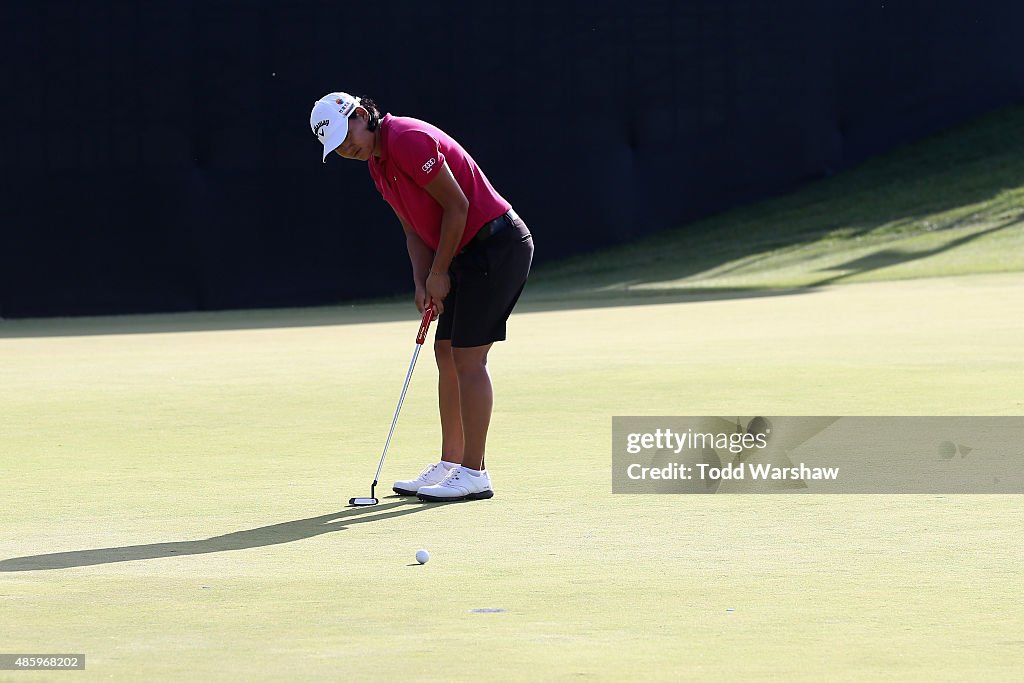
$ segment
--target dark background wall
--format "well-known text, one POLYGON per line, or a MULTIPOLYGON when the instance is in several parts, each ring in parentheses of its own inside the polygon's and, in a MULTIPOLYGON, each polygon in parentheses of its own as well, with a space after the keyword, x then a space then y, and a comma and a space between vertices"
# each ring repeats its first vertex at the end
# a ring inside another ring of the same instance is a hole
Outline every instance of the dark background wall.
POLYGON ((321 166, 319 146, 306 125, 313 100, 333 89, 372 95, 388 112, 428 119, 461 140, 530 225, 537 238, 539 262, 635 237, 794 187, 1024 96, 1024 62, 1018 28, 1024 24, 1024 2, 816 0, 795 1, 665 0, 494 3, 464 0, 434 5, 417 0, 368 3, 312 0, 76 1, 5 3, 1 48, 5 53, 3 150, 5 210, 0 233, 0 317, 318 304, 411 290, 402 233, 390 210, 376 194, 364 164, 333 158, 321 166))

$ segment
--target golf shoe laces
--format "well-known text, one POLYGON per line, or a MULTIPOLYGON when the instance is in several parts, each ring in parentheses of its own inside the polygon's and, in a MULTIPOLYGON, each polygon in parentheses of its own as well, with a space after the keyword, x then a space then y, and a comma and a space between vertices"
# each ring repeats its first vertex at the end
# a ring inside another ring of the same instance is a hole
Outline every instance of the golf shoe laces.
POLYGON ((436 468, 441 467, 441 463, 435 463, 426 466, 421 472, 417 478, 423 478, 425 479, 427 475, 434 471, 436 468))
POLYGON ((457 468, 453 468, 439 484, 439 486, 443 486, 447 485, 451 482, 459 480, 460 476, 460 467, 455 467, 457 468))

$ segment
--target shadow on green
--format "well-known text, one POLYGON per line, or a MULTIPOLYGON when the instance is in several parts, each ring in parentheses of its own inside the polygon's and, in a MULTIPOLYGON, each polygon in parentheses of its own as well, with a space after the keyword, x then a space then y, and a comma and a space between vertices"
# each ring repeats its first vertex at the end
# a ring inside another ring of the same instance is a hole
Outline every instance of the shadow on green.
POLYGON ((380 504, 371 508, 351 508, 325 515, 230 533, 201 540, 171 542, 62 552, 13 558, 0 561, 0 572, 51 570, 132 561, 186 556, 246 549, 288 543, 346 529, 353 525, 386 520, 434 508, 418 501, 395 501, 380 504))
POLYGON ((906 251, 895 249, 884 249, 865 256, 854 259, 845 263, 828 267, 828 271, 843 271, 842 273, 814 283, 813 287, 826 286, 852 276, 886 268, 937 255, 965 245, 977 239, 1012 227, 1019 226, 1024 218, 1024 212, 993 227, 951 240, 941 246, 919 251, 906 251))

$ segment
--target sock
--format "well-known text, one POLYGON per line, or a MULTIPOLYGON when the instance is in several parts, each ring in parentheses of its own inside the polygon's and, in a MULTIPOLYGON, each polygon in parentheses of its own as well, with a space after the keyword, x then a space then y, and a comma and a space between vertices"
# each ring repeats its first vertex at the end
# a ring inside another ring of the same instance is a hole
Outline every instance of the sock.
POLYGON ((482 475, 482 470, 476 470, 468 468, 464 466, 461 468, 466 472, 473 476, 478 477, 482 475))
POLYGON ((457 463, 453 463, 446 461, 442 459, 439 463, 446 469, 444 470, 449 471, 456 467, 460 465, 457 463))

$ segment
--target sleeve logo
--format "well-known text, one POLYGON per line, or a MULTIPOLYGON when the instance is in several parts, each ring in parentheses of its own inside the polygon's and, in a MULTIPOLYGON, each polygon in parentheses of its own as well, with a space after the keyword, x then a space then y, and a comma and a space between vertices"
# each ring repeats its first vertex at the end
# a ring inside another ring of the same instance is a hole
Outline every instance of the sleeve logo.
POLYGON ((425 173, 429 173, 434 165, 435 165, 436 159, 432 158, 426 162, 421 168, 425 173))

